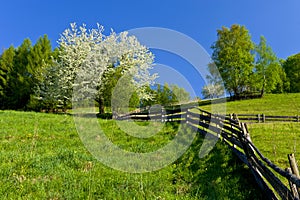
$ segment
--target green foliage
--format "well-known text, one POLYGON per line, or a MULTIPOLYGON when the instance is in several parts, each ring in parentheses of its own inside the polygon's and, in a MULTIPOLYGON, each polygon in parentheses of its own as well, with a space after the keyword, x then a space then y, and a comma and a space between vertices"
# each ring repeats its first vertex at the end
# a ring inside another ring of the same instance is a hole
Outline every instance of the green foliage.
POLYGON ((29 39, 25 39, 21 45, 17 48, 11 47, 3 52, 0 61, 0 95, 1 103, 0 108, 5 109, 36 109, 35 106, 39 107, 39 105, 34 98, 34 94, 38 88, 39 84, 43 81, 44 72, 46 68, 52 65, 52 50, 50 42, 47 37, 47 35, 43 36, 45 37, 40 37, 36 44, 33 47, 29 39))
MULTIPOLYGON (((171 165, 158 171, 140 174, 125 173, 111 169, 97 161, 84 147, 77 133, 72 116, 28 112, 0 111, 0 125, 1 129, 0 142, 0 186, 0 196, 4 199, 234 199, 260 199, 260 193, 249 170, 242 165, 226 147, 219 143, 209 155, 202 159, 198 159, 199 146, 203 139, 199 138, 182 158, 171 165)), ((175 136, 178 125, 169 123, 153 137, 145 139, 132 137, 120 130, 115 122, 111 120, 99 120, 100 125, 109 139, 129 151, 152 151, 168 143, 175 136)), ((140 122, 139 126, 144 126, 147 122, 140 122)), ((124 122, 130 126, 130 122, 124 122)))
POLYGON ((3 109, 6 105, 6 99, 5 101, 6 95, 6 91, 8 86, 9 80, 10 79, 9 75, 13 69, 14 65, 15 50, 13 46, 10 46, 9 48, 4 51, 0 58, 0 110, 1 108, 3 109))
POLYGON ((32 48, 31 42, 29 39, 25 39, 21 45, 16 50, 16 52, 13 61, 13 68, 9 74, 9 80, 7 89, 6 93, 6 97, 7 107, 11 109, 24 109, 29 100, 32 91, 31 78, 31 74, 29 70, 28 63, 28 58, 30 54, 30 52, 32 48))
POLYGON ((159 84, 156 85, 157 89, 156 90, 156 94, 155 101, 156 99, 156 104, 167 105, 169 105, 173 103, 176 103, 177 101, 175 94, 172 92, 167 83, 166 83, 162 86, 159 84))
POLYGON ((253 65, 254 57, 252 53, 251 53, 254 49, 254 45, 249 34, 248 30, 243 26, 235 24, 228 28, 223 26, 221 30, 217 30, 218 34, 217 33, 218 39, 212 46, 213 51, 212 58, 220 73, 223 79, 225 88, 229 92, 231 96, 239 97, 243 93, 249 91, 250 87, 251 76, 253 71, 253 65))
MULTIPOLYGON (((262 97, 266 93, 281 93, 289 90, 289 81, 287 78, 286 74, 281 65, 281 61, 276 56, 271 47, 267 43, 265 37, 261 36, 259 44, 255 46, 252 41, 247 29, 243 26, 234 24, 230 29, 225 27, 218 31, 218 40, 212 45, 213 53, 212 58, 220 73, 224 82, 225 87, 230 96, 235 96, 238 100, 241 95, 250 95, 259 92, 262 97)), ((214 94, 218 92, 218 78, 215 78, 215 72, 212 70, 210 80, 213 82, 203 88, 203 96, 212 98, 214 94)), ((298 70, 292 69, 293 73, 298 70)), ((212 66, 208 66, 209 70, 212 66)))
POLYGON ((283 63, 283 67, 290 83, 290 92, 300 92, 300 53, 297 54, 289 57, 288 57, 286 61, 283 63))
POLYGON ((58 66, 52 65, 54 66, 47 67, 44 71, 42 75, 43 75, 41 79, 42 79, 36 87, 35 94, 31 99, 29 106, 28 104, 29 109, 38 111, 42 110, 46 110, 48 112, 55 112, 57 109, 62 107, 63 102, 60 101, 61 97, 61 89, 59 83, 58 70, 59 70, 58 66))
POLYGON ((156 104, 163 105, 169 105, 183 103, 190 101, 190 96, 189 92, 186 91, 185 88, 182 88, 174 84, 171 84, 170 87, 167 83, 163 84, 165 85, 155 84, 153 88, 148 87, 148 92, 154 96, 154 98, 149 100, 146 100, 142 101, 142 106, 148 106, 156 104))
POLYGON ((256 54, 256 60, 254 72, 254 76, 252 84, 252 88, 256 88, 261 92, 261 96, 263 96, 265 92, 270 93, 275 91, 279 92, 283 92, 285 79, 286 79, 285 73, 282 68, 278 59, 270 46, 268 45, 264 36, 261 36, 260 41, 260 43, 256 46, 255 50, 256 54))
POLYGON ((178 103, 182 104, 183 103, 189 102, 191 99, 189 92, 184 89, 186 88, 182 88, 174 84, 171 84, 170 87, 170 89, 174 95, 178 103))
MULTIPOLYGON (((107 70, 103 73, 102 78, 106 80, 106 81, 102 83, 99 87, 97 95, 95 99, 98 104, 103 106, 101 107, 103 108, 98 107, 103 110, 101 111, 100 109, 99 113, 103 114, 104 112, 104 106, 109 107, 111 107, 112 99, 116 104, 125 106, 126 105, 130 107, 131 108, 137 108, 139 105, 139 97, 132 82, 131 83, 132 76, 125 77, 126 70, 127 66, 119 66, 112 70, 107 70), (120 81, 121 77, 124 80, 120 81), (118 91, 113 91, 116 90, 118 91), (115 94, 115 99, 114 97, 115 94)), ((110 66, 109 68, 114 68, 114 66, 110 66)))
POLYGON ((45 36, 39 38, 37 42, 33 47, 28 57, 28 61, 29 71, 31 75, 31 85, 34 89, 31 96, 31 97, 26 109, 39 111, 43 109, 49 109, 49 104, 52 105, 51 108, 55 108, 55 103, 52 101, 53 97, 52 91, 54 90, 58 91, 59 89, 58 85, 52 82, 51 83, 52 88, 49 88, 50 91, 45 91, 45 87, 50 85, 49 80, 50 79, 52 80, 54 75, 50 73, 54 65, 53 54, 50 40, 48 39, 47 35, 43 35, 45 36), (46 94, 42 92, 48 92, 46 94), (50 103, 49 101, 50 98, 50 103))
MULTIPOLYGON (((136 88, 132 82, 132 78, 133 77, 128 74, 127 74, 123 76, 121 74, 119 75, 121 76, 110 79, 115 81, 115 85, 111 88, 112 87, 104 87, 104 91, 107 90, 110 92, 105 97, 111 101, 108 106, 110 106, 114 113, 115 112, 119 114, 124 114, 130 112, 129 108, 137 108, 139 105, 139 98, 135 90, 136 88)), ((105 83, 112 83, 112 81, 108 81, 105 83)), ((103 91, 102 95, 106 94, 103 91)), ((100 114, 102 114, 101 111, 100 114)))
POLYGON ((47 35, 42 36, 44 37, 40 37, 36 43, 31 50, 29 55, 28 58, 29 71, 32 76, 31 78, 32 78, 33 85, 37 85, 41 82, 42 82, 44 78, 43 75, 46 69, 51 66, 53 65, 52 53, 52 49, 50 40, 49 40, 47 35))

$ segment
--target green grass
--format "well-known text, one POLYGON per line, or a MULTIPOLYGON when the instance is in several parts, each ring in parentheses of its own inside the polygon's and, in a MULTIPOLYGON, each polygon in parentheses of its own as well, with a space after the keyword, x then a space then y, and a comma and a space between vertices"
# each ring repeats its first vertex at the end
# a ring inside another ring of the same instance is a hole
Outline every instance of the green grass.
POLYGON ((289 164, 287 155, 295 152, 296 159, 300 162, 300 123, 267 123, 265 124, 250 124, 248 125, 251 138, 253 142, 257 147, 264 155, 266 157, 279 166, 283 169, 289 167, 289 164))
MULTIPOLYGON (((300 123, 289 123, 276 122, 270 123, 248 124, 250 134, 253 142, 263 154, 273 162, 283 168, 289 167, 288 163, 287 154, 294 153, 296 157, 300 162, 300 123)), ((295 93, 291 94, 266 94, 263 98, 246 100, 232 101, 226 103, 226 113, 249 114, 256 114, 263 113, 267 115, 280 115, 291 116, 300 115, 300 93, 295 93)), ((201 106, 202 109, 210 110, 211 106, 201 106)), ((224 106, 224 104, 215 106, 224 106)))
MULTIPOLYGON (((140 174, 125 173, 110 168, 97 161, 87 150, 82 143, 76 131, 73 119, 70 115, 57 115, 41 113, 6 111, 0 111, 0 193, 0 199, 263 199, 250 172, 231 152, 226 146, 218 142, 212 152, 203 159, 198 159, 198 154, 203 138, 199 136, 184 155, 172 164, 158 171, 140 174)), ((169 142, 177 132, 177 124, 166 124, 161 131, 151 138, 143 139, 134 138, 123 133, 112 120, 98 120, 106 134, 112 141, 128 151, 146 152, 157 149, 169 142)), ((138 124, 145 125, 145 123, 138 124)))
MULTIPOLYGON (((283 169, 290 167, 289 164, 287 155, 291 153, 295 153, 295 156, 298 162, 300 161, 300 123, 291 123, 276 122, 272 123, 248 124, 250 135, 254 144, 262 152, 264 156, 283 169)), ((249 114, 259 114, 274 115, 291 116, 300 115, 300 93, 296 93, 292 94, 266 94, 263 98, 246 100, 234 101, 226 102, 226 113, 249 114)), ((202 109, 211 110, 211 105, 201 106, 202 109)), ((217 104, 215 108, 222 108, 225 104, 217 104)), ((284 180, 286 184, 288 181, 284 180)))
MULTIPOLYGON (((300 156, 300 123, 282 123, 278 122, 276 123, 270 123, 250 124, 248 125, 250 134, 252 141, 262 154, 271 161, 282 169, 286 169, 286 168, 290 167, 288 158, 288 154, 295 153, 296 162, 297 160, 299 166, 300 156)), ((278 175, 282 182, 289 188, 288 180, 285 178, 278 175)))
MULTIPOLYGON (((229 113, 246 114, 256 114, 277 115, 292 116, 296 115, 300 115, 300 93, 296 93, 292 94, 266 94, 263 98, 246 100, 232 101, 226 102, 226 104, 215 105, 217 110, 219 105, 221 111, 226 105, 226 113, 231 114, 229 113)), ((211 105, 207 105, 205 106, 201 106, 202 109, 209 111, 211 111, 211 105)))

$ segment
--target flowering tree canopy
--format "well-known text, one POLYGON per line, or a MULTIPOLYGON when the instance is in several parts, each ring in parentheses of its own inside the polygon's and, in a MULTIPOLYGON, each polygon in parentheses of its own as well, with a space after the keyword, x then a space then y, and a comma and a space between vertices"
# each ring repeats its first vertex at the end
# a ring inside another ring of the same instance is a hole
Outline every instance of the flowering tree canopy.
POLYGON ((74 22, 70 29, 66 29, 59 40, 59 47, 60 51, 59 58, 60 67, 59 71, 60 83, 63 90, 65 100, 70 100, 74 88, 76 91, 75 101, 84 98, 90 97, 95 99, 99 104, 100 112, 103 112, 103 104, 105 98, 109 98, 104 94, 111 94, 112 88, 116 85, 116 81, 125 73, 130 74, 132 78, 131 81, 135 87, 140 98, 145 99, 152 98, 145 88, 154 81, 156 75, 150 75, 149 70, 153 67, 154 55, 145 46, 141 45, 135 36, 129 36, 127 32, 122 32, 118 34, 113 31, 107 36, 103 35, 104 27, 98 24, 96 29, 87 30, 86 25, 79 26, 79 30, 74 22))

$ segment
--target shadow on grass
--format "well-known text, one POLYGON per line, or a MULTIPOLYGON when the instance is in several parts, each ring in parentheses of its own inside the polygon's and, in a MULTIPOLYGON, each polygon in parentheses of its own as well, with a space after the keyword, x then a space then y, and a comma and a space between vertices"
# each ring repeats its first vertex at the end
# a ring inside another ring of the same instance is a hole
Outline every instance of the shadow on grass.
POLYGON ((77 116, 85 118, 94 118, 96 117, 100 119, 112 119, 112 113, 106 113, 102 114, 96 113, 81 113, 79 114, 69 114, 72 116, 77 116))
MULTIPOLYGON (((174 177, 173 184, 180 182, 190 183, 189 191, 193 196, 206 199, 263 199, 262 192, 256 183, 255 180, 250 171, 231 151, 226 145, 219 141, 211 152, 205 157, 200 159, 198 156, 199 151, 203 141, 203 136, 198 134, 190 148, 175 164, 177 168, 174 168, 174 177)), ((177 192, 184 192, 177 189, 177 192)))

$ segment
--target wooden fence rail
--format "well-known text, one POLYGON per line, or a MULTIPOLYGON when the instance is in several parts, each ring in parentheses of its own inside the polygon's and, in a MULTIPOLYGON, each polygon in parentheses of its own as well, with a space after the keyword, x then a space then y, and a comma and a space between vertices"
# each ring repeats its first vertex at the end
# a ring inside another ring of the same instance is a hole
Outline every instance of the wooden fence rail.
POLYGON ((146 110, 145 109, 141 112, 135 112, 116 117, 119 120, 152 120, 164 122, 173 121, 183 122, 193 129, 203 134, 212 134, 222 140, 242 162, 248 166, 255 178, 260 188, 265 192, 265 196, 269 199, 299 199, 298 193, 296 188, 300 188, 300 178, 293 174, 292 170, 284 170, 277 166, 264 156, 252 142, 248 131, 247 124, 242 121, 245 120, 253 120, 259 122, 263 122, 275 120, 295 120, 299 121, 299 116, 276 116, 254 115, 236 115, 234 114, 226 116, 212 114, 197 107, 192 107, 194 108, 172 109, 162 108, 154 111, 146 110), (289 185, 289 187, 284 184, 279 178, 280 177, 286 178, 289 185))
MULTIPOLYGON (((300 122, 300 117, 299 115, 291 116, 274 116, 262 114, 239 114, 237 115, 240 121, 250 123, 258 123, 275 122, 300 122)), ((231 116, 229 115, 228 115, 226 116, 231 116)))

